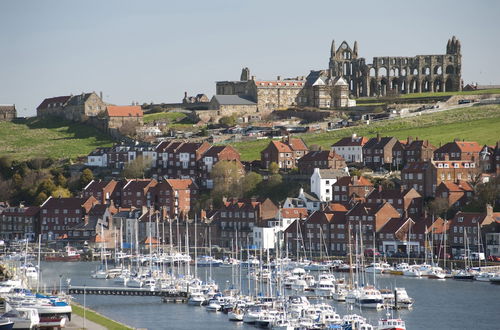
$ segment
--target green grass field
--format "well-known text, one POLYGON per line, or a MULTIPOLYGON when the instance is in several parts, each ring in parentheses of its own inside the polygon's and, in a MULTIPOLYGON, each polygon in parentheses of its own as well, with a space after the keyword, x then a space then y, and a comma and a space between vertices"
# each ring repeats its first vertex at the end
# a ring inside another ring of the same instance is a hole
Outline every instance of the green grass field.
POLYGON ((113 142, 109 136, 103 133, 92 126, 79 123, 74 123, 57 118, 50 118, 44 119, 31 118, 24 120, 18 120, 14 122, 0 122, 0 156, 6 155, 18 160, 26 160, 40 157, 57 159, 74 158, 85 155, 98 147, 111 146, 113 142))
MULTIPOLYGON (((109 330, 128 330, 128 329, 132 330, 133 328, 129 327, 117 322, 110 319, 87 308, 86 307, 85 316, 86 319, 101 325, 105 327, 109 330)), ((72 303, 72 312, 82 317, 84 316, 84 311, 83 306, 72 303)))
POLYGON ((441 97, 457 95, 471 95, 494 94, 500 94, 500 89, 484 89, 486 90, 467 91, 445 92, 428 92, 420 93, 402 94, 395 97, 379 98, 372 97, 360 98, 356 100, 359 105, 386 104, 384 103, 392 102, 398 99, 420 98, 437 97, 441 97))
POLYGON ((144 123, 148 123, 156 120, 165 119, 171 122, 179 121, 185 118, 186 114, 179 112, 160 112, 158 113, 144 114, 144 123))
MULTIPOLYGON (((359 136, 374 137, 378 132, 383 136, 394 136, 400 139, 405 139, 409 136, 416 137, 420 139, 428 139, 432 144, 437 145, 451 141, 456 138, 475 141, 481 144, 495 144, 500 138, 500 105, 485 105, 451 110, 433 114, 426 115, 405 119, 398 119, 342 129, 330 132, 316 133, 311 133, 300 135, 308 145, 316 144, 321 146, 325 149, 330 149, 331 144, 343 137, 347 137, 355 133, 359 136)), ((268 144, 270 140, 259 140, 234 143, 233 145, 241 154, 242 160, 260 159, 260 152, 268 144)))

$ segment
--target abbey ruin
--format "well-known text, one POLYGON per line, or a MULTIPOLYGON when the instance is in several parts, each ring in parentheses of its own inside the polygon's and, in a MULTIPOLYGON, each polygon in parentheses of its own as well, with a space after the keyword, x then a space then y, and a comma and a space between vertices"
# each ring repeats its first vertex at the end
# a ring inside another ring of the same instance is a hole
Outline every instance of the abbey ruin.
POLYGON ((371 97, 426 92, 434 92, 457 91, 461 90, 461 42, 454 37, 448 41, 445 54, 439 55, 419 55, 412 57, 398 57, 392 56, 374 57, 371 65, 364 58, 358 56, 358 44, 355 40, 353 48, 344 40, 337 49, 332 40, 328 69, 318 70, 311 70, 307 76, 283 79, 279 77, 275 80, 262 80, 250 75, 250 70, 244 67, 239 81, 221 81, 216 83, 216 95, 234 95, 254 103, 256 112, 266 112, 281 108, 310 106, 320 108, 337 108, 353 106, 356 102, 350 98, 365 97, 371 97))

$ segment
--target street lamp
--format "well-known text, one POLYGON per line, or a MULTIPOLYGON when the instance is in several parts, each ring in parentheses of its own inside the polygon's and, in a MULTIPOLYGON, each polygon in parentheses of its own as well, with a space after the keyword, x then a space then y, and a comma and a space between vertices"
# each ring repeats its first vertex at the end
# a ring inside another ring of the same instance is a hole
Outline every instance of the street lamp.
POLYGON ((83 329, 87 328, 85 327, 86 323, 86 286, 84 283, 84 288, 83 305, 83 309, 84 307, 83 314, 83 329))

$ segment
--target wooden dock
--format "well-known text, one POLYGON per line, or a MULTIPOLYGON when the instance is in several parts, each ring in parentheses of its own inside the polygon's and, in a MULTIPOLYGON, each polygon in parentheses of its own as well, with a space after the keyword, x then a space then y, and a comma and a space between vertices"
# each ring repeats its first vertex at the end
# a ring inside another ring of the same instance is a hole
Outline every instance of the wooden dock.
POLYGON ((70 286, 68 289, 69 294, 81 294, 119 296, 151 296, 167 298, 164 300, 181 301, 187 301, 188 296, 188 292, 184 292, 169 290, 152 290, 148 288, 141 288, 119 287, 102 287, 80 286, 70 286))

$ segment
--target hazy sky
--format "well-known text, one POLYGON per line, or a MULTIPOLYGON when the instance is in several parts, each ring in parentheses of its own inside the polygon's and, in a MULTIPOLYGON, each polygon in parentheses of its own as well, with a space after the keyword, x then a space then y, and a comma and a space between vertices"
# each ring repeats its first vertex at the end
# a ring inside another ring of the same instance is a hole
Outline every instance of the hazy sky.
POLYGON ((358 40, 359 54, 370 63, 373 56, 411 56, 419 54, 444 54, 448 38, 455 34, 461 41, 463 58, 462 69, 464 82, 500 83, 500 1, 359 1, 309 1, 277 0, 255 1, 219 0, 109 1, 1 0, 0 8, 0 104, 15 103, 20 116, 34 115, 36 107, 46 97, 102 91, 106 102, 122 105, 138 102, 180 102, 185 90, 190 95, 204 92, 210 97, 215 93, 215 81, 239 79, 242 66, 249 67, 252 75, 265 79, 306 75, 311 69, 327 69, 331 39, 335 39, 338 47, 343 39, 350 44, 358 40))

